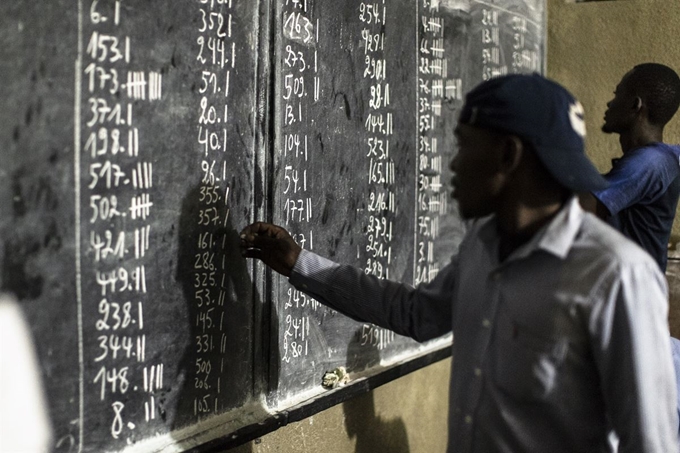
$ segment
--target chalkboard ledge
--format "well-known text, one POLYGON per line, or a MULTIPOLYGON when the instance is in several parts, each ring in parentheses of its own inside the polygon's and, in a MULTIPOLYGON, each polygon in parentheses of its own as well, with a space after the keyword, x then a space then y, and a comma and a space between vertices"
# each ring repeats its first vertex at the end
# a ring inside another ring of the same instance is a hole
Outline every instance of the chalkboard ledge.
POLYGON ((447 358, 451 356, 450 340, 434 350, 430 350, 419 356, 411 357, 407 360, 376 370, 371 370, 371 374, 354 379, 347 385, 325 392, 289 408, 269 415, 265 420, 242 428, 226 436, 216 438, 210 441, 186 450, 195 453, 217 453, 263 436, 291 423, 300 421, 326 409, 365 393, 417 370, 447 358))

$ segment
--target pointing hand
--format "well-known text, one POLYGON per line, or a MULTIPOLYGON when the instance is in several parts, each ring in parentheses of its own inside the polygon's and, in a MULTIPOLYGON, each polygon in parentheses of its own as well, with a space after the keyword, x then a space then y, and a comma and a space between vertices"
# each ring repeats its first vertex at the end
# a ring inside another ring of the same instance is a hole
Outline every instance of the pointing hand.
POLYGON ((242 256, 250 258, 257 258, 277 272, 287 277, 290 275, 300 253, 301 249, 285 229, 275 225, 259 222, 257 222, 244 228, 240 235, 242 256))

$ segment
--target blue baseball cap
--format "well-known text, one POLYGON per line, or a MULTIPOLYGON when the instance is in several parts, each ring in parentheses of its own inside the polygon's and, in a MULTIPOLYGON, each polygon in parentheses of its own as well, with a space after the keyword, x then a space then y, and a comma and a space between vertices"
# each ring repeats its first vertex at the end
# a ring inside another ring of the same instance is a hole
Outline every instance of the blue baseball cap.
POLYGON ((578 192, 601 190, 609 185, 585 154, 584 149, 584 140, 586 133, 583 107, 566 89, 554 82, 535 73, 530 75, 509 75, 491 79, 482 83, 468 93, 459 120, 463 124, 515 135, 532 145, 538 157, 553 177, 563 186, 573 191, 578 192))

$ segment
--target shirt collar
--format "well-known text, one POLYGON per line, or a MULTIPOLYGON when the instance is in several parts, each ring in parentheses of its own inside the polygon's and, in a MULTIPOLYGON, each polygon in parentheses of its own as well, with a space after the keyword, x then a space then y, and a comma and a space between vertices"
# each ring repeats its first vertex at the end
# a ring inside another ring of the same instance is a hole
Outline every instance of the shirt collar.
MULTIPOLYGON (((584 213, 576 196, 572 196, 564 205, 551 221, 534 235, 531 240, 514 251, 505 262, 527 257, 536 250, 542 250, 562 259, 566 258, 574 242, 576 236, 581 226, 584 213)), ((496 219, 494 215, 480 220, 479 237, 487 246, 490 252, 495 253, 498 245, 498 238, 496 226, 496 219)))
POLYGON ((536 248, 544 250, 562 259, 566 258, 572 246, 583 221, 584 212, 581 207, 577 197, 573 196, 570 200, 568 200, 552 221, 539 232, 540 237, 536 248))

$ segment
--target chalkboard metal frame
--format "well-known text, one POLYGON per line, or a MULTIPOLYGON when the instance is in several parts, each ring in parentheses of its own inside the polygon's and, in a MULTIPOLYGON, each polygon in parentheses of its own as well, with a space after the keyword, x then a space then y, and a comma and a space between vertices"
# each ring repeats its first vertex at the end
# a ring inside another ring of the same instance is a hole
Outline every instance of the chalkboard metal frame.
MULTIPOLYGON (((271 5, 272 0, 265 0, 260 2, 259 12, 258 57, 256 96, 255 128, 256 140, 256 186, 260 189, 260 193, 256 194, 254 211, 257 218, 271 220, 273 180, 269 177, 275 138, 274 133, 275 123, 273 119, 275 84, 274 71, 274 41, 271 34, 275 23, 275 16, 272 12, 271 5)), ((255 346, 256 367, 254 395, 264 395, 267 400, 271 397, 269 385, 272 372, 269 356, 274 345, 272 331, 276 328, 269 322, 271 318, 272 304, 270 299, 271 289, 272 271, 260 262, 253 259, 253 276, 254 294, 266 295, 261 304, 255 304, 256 336, 259 340, 255 346)))

